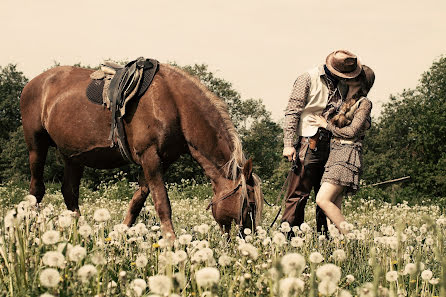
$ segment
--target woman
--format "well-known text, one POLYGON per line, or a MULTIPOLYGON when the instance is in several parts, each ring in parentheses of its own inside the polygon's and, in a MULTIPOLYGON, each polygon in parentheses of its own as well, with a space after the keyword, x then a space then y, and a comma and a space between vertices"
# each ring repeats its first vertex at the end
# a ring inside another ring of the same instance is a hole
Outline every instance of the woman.
POLYGON ((341 226, 345 219, 341 212, 341 206, 344 193, 355 193, 359 187, 359 180, 361 172, 362 150, 362 142, 366 130, 370 128, 370 115, 372 104, 366 96, 373 85, 375 77, 372 69, 364 65, 361 74, 354 79, 344 81, 339 83, 344 83, 348 85, 349 89, 346 100, 341 107, 339 113, 328 122, 321 116, 312 115, 309 122, 314 126, 324 128, 331 132, 332 136, 330 146, 330 154, 325 167, 325 171, 321 181, 321 186, 316 198, 316 202, 319 206, 342 233, 347 232, 341 226))

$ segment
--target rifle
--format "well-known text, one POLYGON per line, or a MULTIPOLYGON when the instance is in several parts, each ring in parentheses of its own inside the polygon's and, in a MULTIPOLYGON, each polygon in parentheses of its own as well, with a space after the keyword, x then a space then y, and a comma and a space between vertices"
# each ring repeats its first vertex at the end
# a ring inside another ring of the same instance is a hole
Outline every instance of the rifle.
POLYGON ((401 182, 411 179, 410 175, 405 177, 403 177, 395 179, 385 181, 376 183, 374 184, 364 186, 363 188, 378 186, 386 184, 389 184, 401 182))

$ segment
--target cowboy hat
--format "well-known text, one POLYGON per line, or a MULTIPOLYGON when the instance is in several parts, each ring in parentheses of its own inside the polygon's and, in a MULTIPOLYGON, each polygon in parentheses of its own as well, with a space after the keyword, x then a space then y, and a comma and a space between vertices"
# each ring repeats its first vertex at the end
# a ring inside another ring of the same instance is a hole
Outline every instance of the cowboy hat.
POLYGON ((357 77, 361 72, 362 66, 357 56, 350 52, 346 50, 337 50, 328 55, 326 59, 326 65, 329 71, 336 76, 343 78, 349 79, 357 77))

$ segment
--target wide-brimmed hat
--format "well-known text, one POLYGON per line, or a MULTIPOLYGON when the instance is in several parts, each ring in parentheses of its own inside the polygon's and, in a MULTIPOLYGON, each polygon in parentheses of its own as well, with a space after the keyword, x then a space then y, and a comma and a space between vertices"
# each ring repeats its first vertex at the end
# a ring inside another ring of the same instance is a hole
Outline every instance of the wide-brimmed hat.
POLYGON ((362 66, 357 56, 350 52, 346 50, 337 50, 328 55, 326 59, 326 65, 330 72, 335 75, 341 78, 351 79, 357 77, 361 72, 362 66))

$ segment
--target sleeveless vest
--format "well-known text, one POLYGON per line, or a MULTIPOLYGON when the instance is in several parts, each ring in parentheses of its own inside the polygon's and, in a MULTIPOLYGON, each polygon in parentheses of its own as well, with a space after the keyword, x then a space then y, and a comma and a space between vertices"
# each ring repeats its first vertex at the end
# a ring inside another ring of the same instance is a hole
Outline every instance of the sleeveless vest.
POLYGON ((309 93, 306 104, 301 114, 301 115, 297 130, 297 135, 305 137, 310 137, 315 135, 319 127, 311 126, 308 122, 308 117, 312 114, 321 115, 326 106, 328 102, 328 98, 329 92, 328 88, 325 82, 321 76, 324 72, 323 66, 319 66, 312 69, 308 71, 310 78, 311 83, 309 93))

